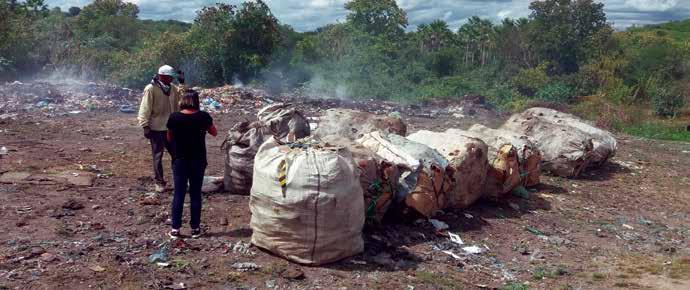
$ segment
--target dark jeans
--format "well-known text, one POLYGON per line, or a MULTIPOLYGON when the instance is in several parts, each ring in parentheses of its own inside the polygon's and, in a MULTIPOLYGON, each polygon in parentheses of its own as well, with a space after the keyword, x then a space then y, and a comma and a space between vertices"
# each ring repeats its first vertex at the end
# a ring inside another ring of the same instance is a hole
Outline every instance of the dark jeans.
POLYGON ((167 140, 167 131, 151 131, 150 136, 150 141, 152 150, 153 164, 153 168, 155 176, 155 182, 160 185, 166 185, 164 174, 163 167, 163 157, 165 149, 172 156, 171 144, 167 140))
POLYGON ((187 190, 189 187, 191 217, 190 222, 191 229, 198 229, 200 225, 201 212, 202 206, 202 195, 201 191, 203 183, 204 174, 206 167, 206 162, 199 160, 189 160, 177 159, 173 161, 174 193, 171 212, 172 218, 172 229, 180 229, 182 224, 183 207, 187 190))

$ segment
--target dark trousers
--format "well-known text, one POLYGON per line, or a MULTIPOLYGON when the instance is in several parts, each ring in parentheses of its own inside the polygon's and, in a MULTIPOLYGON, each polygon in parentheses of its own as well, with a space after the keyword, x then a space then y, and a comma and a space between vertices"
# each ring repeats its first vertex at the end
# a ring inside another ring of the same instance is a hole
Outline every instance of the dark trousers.
POLYGON ((155 176, 155 182, 160 185, 166 185, 164 174, 163 167, 163 157, 165 149, 172 156, 171 144, 167 141, 167 131, 151 131, 150 136, 150 141, 152 150, 153 164, 153 168, 155 176))
POLYGON ((201 212, 202 206, 202 189, 204 174, 206 167, 206 162, 199 160, 188 160, 178 159, 173 161, 174 195, 171 212, 172 218, 172 229, 181 229, 183 209, 187 189, 189 189, 190 201, 190 225, 192 229, 198 229, 200 225, 201 212))

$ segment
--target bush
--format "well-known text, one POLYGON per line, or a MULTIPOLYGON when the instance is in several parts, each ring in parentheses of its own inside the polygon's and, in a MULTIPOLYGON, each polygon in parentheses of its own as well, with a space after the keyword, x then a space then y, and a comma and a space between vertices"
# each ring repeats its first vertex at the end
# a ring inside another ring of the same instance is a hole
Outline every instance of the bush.
POLYGON ((666 117, 675 118, 679 112, 685 104, 685 98, 679 90, 675 89, 662 88, 657 90, 657 91, 652 98, 652 102, 655 113, 659 116, 666 117))
POLYGON ((547 73, 547 68, 548 64, 544 63, 535 68, 524 69, 519 72, 512 80, 513 86, 518 89, 521 94, 527 96, 532 96, 541 88, 545 86, 549 83, 550 79, 547 73))
POLYGON ((573 88, 562 83, 559 82, 550 84, 542 88, 536 93, 535 97, 539 100, 548 102, 559 103, 568 103, 573 100, 575 93, 573 88))

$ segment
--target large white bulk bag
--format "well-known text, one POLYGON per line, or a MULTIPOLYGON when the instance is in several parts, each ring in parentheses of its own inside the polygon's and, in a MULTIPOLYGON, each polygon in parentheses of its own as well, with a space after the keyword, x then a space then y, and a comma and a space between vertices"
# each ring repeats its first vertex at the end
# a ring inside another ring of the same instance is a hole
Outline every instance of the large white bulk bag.
POLYGON ((365 112, 348 109, 329 109, 323 115, 318 118, 318 127, 314 132, 314 136, 322 137, 333 135, 348 138, 354 140, 360 138, 366 134, 376 131, 378 131, 405 136, 407 132, 407 125, 398 117, 378 115, 365 112))
POLYGON ((310 265, 319 265, 338 261, 357 254, 363 251, 363 242, 361 234, 365 218, 363 198, 354 162, 349 151, 343 148, 323 147, 316 144, 299 143, 302 146, 288 145, 280 145, 272 138, 261 146, 256 156, 254 167, 254 181, 251 192, 250 207, 252 215, 250 224, 253 231, 252 240, 253 244, 295 262, 310 265))
POLYGON ((589 122, 573 115, 557 111, 552 109, 536 107, 537 108, 531 108, 522 113, 523 117, 534 116, 553 123, 569 127, 582 132, 591 138, 593 147, 590 166, 601 166, 616 154, 617 148, 617 141, 612 133, 596 127, 589 122))
POLYGON ((395 193, 400 176, 400 171, 399 167, 392 163, 384 160, 371 150, 346 137, 331 135, 320 138, 323 141, 333 145, 346 148, 351 152, 359 170, 359 180, 364 196, 366 217, 367 222, 376 223, 381 222, 394 201, 395 193))
POLYGON ((425 145, 409 140, 404 137, 394 134, 388 134, 376 131, 365 135, 356 141, 375 153, 383 159, 399 167, 401 171, 395 194, 397 203, 404 201, 407 206, 427 217, 431 217, 439 210, 447 206, 446 192, 450 187, 450 179, 446 177, 445 172, 448 162, 444 157, 435 150, 425 145))
POLYGON ((459 208, 467 208, 483 195, 483 189, 488 170, 487 145, 481 140, 460 134, 453 134, 425 131, 420 131, 407 136, 408 139, 427 145, 441 153, 445 158, 449 160, 449 164, 446 169, 451 179, 451 187, 447 194, 450 207, 459 208))
POLYGON ((518 134, 512 131, 500 129, 492 129, 480 124, 476 124, 467 130, 485 142, 490 148, 489 158, 494 159, 496 153, 501 152, 501 147, 506 144, 512 145, 515 149, 518 156, 519 167, 522 185, 529 187, 538 185, 540 183, 542 154, 536 145, 526 136, 518 134))
POLYGON ((507 130, 515 132, 518 134, 527 136, 531 141, 537 145, 543 156, 542 170, 557 176, 572 178, 579 176, 583 170, 589 166, 592 162, 592 155, 593 145, 591 136, 582 131, 573 129, 573 127, 557 124, 536 116, 517 114, 511 117, 501 128, 507 130))

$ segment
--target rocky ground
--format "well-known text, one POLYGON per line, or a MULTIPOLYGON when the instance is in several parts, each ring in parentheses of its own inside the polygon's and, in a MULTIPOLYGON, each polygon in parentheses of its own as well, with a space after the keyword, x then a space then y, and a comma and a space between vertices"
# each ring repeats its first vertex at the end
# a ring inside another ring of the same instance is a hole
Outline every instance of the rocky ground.
MULTIPOLYGON (((526 198, 510 197, 499 203, 483 201, 466 210, 447 212, 437 217, 465 242, 462 246, 450 240, 446 231, 437 232, 430 222, 422 220, 371 227, 365 230, 366 250, 360 255, 325 267, 307 267, 290 263, 247 244, 250 238, 248 197, 219 194, 206 195, 202 219, 209 232, 201 239, 170 242, 166 235, 170 194, 152 195, 149 145, 136 126, 135 115, 120 112, 126 100, 92 108, 77 103, 64 107, 57 101, 52 109, 38 98, 22 105, 23 98, 0 96, 6 107, 0 109, 0 148, 6 147, 8 152, 0 158, 0 249, 0 288, 139 289, 143 288, 302 289, 455 289, 494 288, 519 289, 690 289, 690 144, 645 140, 620 135, 620 152, 610 163, 575 180, 548 177, 526 198)), ((400 114, 409 124, 410 130, 465 127, 475 122, 494 124, 504 118, 482 105, 480 100, 432 103, 421 106, 402 106, 386 103, 296 99, 308 117, 330 107, 351 107, 383 114, 400 114)), ((240 120, 253 119, 258 107, 281 98, 264 98, 254 93, 239 93, 227 88, 204 92, 221 104, 211 109, 219 129, 226 130, 240 120)), ((223 176, 222 138, 210 138, 208 175, 223 176)))

